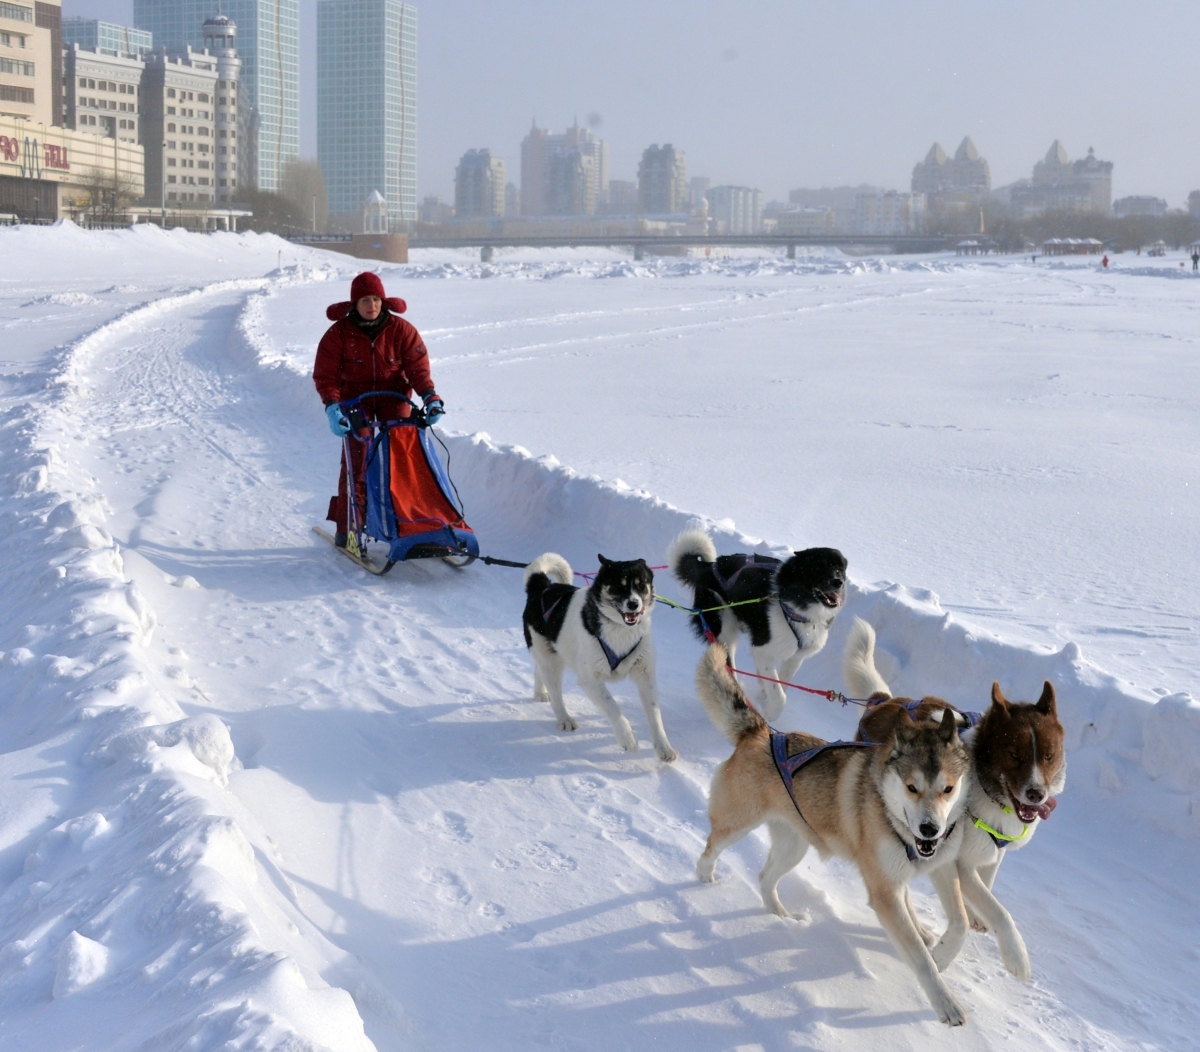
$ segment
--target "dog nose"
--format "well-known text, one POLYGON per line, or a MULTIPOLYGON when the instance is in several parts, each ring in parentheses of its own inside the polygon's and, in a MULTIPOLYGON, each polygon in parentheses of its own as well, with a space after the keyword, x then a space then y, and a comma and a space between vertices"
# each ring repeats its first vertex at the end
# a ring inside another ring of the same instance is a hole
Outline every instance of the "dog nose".
POLYGON ((1026 797, 1031 803, 1038 804, 1043 800, 1046 794, 1044 790, 1039 787, 1031 787, 1026 790, 1026 797))
POLYGON ((628 610, 633 611, 639 608, 640 604, 639 600, 635 598, 631 598, 626 601, 626 606, 628 610))
POLYGON ((920 823, 919 829, 924 839, 934 839, 938 833, 938 827, 930 822, 920 823))

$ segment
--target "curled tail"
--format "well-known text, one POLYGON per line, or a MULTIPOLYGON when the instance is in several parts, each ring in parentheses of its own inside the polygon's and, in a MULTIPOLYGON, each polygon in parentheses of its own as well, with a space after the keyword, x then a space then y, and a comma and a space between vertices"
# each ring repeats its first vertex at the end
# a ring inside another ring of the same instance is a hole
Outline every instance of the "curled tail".
POLYGON ((708 647, 697 668, 696 683, 698 694, 706 712, 716 728, 734 745, 750 734, 767 729, 766 721, 748 702, 742 689, 726 663, 727 655, 724 646, 715 642, 708 647))
POLYGON ((708 579, 707 566, 715 562, 717 558, 716 549, 710 537, 701 530, 688 530, 679 534, 669 545, 667 553, 667 563, 676 579, 682 584, 694 590, 703 581, 708 579))
POLYGON ((871 625, 857 616, 850 630, 843 656, 843 672, 847 687, 852 697, 864 699, 880 694, 892 697, 892 691, 877 670, 874 663, 875 633, 871 625))
POLYGON ((526 567, 524 573, 524 585, 528 595, 533 587, 540 591, 550 584, 570 585, 573 581, 573 572, 566 560, 558 554, 550 552, 539 556, 526 567))

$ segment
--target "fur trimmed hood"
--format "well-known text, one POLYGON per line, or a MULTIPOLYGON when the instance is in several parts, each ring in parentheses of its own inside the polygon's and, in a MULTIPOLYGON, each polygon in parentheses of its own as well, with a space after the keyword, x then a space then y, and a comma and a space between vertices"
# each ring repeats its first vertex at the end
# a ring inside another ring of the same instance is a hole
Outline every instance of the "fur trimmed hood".
MULTIPOLYGON (((331 321, 339 321, 348 316, 354 306, 354 301, 345 301, 332 304, 326 308, 327 318, 331 321)), ((388 297, 383 300, 384 307, 391 313, 397 315, 405 313, 407 305, 405 301, 397 297, 388 297)))

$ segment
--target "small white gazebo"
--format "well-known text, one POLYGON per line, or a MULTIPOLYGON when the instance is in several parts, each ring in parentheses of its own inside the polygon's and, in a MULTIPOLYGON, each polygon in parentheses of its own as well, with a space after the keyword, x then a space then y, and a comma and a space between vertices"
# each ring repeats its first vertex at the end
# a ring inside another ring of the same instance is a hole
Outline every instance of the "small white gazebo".
POLYGON ((363 216, 363 233, 370 234, 385 234, 389 232, 387 204, 385 199, 376 188, 371 193, 364 207, 363 216))

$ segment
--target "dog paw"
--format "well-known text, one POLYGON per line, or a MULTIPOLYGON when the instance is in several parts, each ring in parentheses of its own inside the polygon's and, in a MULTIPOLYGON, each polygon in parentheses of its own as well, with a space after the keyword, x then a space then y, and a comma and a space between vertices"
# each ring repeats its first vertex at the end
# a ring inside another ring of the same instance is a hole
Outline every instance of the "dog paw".
POLYGON ((636 735, 626 720, 623 726, 617 726, 615 729, 617 738, 619 743, 624 750, 628 752, 637 752, 639 748, 639 744, 636 735))
POLYGON ((968 1017, 966 1012, 949 992, 945 992, 935 1001, 933 1006, 938 1015, 940 1021, 952 1027, 965 1025, 968 1017))
POLYGON ((1022 940, 1018 934, 1014 945, 1003 945, 999 946, 1001 958, 1006 968, 1013 976, 1022 981, 1029 981, 1031 977, 1031 967, 1027 951, 1022 940))
POLYGON ((655 745, 656 752, 661 760, 668 763, 673 762, 677 759, 679 754, 669 744, 655 745))
POLYGON ((578 724, 574 719, 568 716, 559 720, 557 724, 559 730, 571 732, 578 729, 578 724))
POLYGON ((713 883, 715 880, 715 861, 702 856, 698 861, 696 867, 696 873, 697 877, 701 882, 708 883, 713 883))

